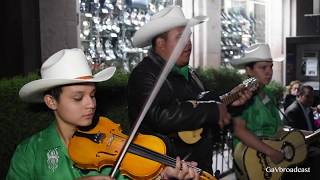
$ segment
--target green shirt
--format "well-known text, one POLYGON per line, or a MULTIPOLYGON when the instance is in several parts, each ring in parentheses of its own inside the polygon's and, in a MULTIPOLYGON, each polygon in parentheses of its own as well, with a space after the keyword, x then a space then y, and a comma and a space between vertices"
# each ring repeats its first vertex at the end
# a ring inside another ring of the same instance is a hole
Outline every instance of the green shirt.
MULTIPOLYGON (((8 180, 33 179, 56 180, 70 180, 84 176, 96 175, 100 174, 107 175, 111 172, 111 168, 105 168, 99 173, 96 171, 90 171, 86 174, 74 166, 68 155, 67 149, 64 144, 60 138, 56 129, 56 124, 54 121, 49 127, 27 139, 17 146, 16 150, 12 158, 8 173, 6 179, 8 180)), ((124 176, 120 176, 116 179, 126 179, 124 176)))
MULTIPOLYGON (((253 100, 252 104, 251 104, 245 108, 241 115, 242 119, 246 121, 246 128, 251 132, 260 137, 271 137, 275 135, 282 123, 281 124, 281 119, 279 115, 278 109, 276 107, 276 101, 270 90, 266 87, 265 87, 261 90, 266 94, 266 98, 262 99, 259 95, 254 95, 253 100)), ((234 137, 234 147, 239 143, 239 139, 235 136, 234 137)))
POLYGON ((189 80, 189 67, 188 65, 181 67, 177 67, 179 66, 174 65, 172 71, 177 73, 181 75, 187 80, 189 80))

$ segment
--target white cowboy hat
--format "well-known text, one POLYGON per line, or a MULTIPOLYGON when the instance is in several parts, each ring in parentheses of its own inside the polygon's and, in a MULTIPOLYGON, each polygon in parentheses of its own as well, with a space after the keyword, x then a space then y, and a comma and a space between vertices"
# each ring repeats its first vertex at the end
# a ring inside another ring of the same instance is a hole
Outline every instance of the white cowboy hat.
POLYGON ((135 33, 132 40, 135 47, 139 47, 141 48, 150 45, 153 38, 163 33, 168 31, 173 28, 182 26, 186 26, 189 22, 191 26, 193 26, 199 24, 208 20, 208 17, 204 16, 197 16, 190 19, 186 19, 183 13, 181 8, 177 6, 171 6, 163 9, 157 13, 153 15, 150 19, 150 21, 145 24, 137 31, 135 33))
POLYGON ((20 98, 25 101, 30 102, 43 102, 43 93, 48 90, 54 87, 61 85, 81 83, 90 82, 100 82, 105 81, 112 77, 116 69, 115 67, 110 67, 105 69, 94 75, 93 75, 88 63, 86 57, 81 49, 65 49, 57 52, 50 57, 42 64, 41 69, 41 79, 30 82, 26 84, 20 89, 19 94, 20 98))
POLYGON ((261 44, 255 44, 249 47, 245 50, 244 55, 242 58, 236 59, 232 59, 230 62, 233 66, 241 68, 245 66, 247 64, 252 62, 269 61, 269 62, 276 61, 272 59, 270 48, 268 44, 264 44, 260 43, 261 44))

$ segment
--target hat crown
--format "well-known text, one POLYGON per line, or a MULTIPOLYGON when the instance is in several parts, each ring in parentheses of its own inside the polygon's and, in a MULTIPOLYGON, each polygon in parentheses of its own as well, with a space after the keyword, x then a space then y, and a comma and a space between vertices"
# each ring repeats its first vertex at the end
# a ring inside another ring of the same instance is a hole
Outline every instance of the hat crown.
POLYGON ((255 44, 249 47, 245 50, 244 57, 248 58, 263 59, 267 60, 272 59, 270 48, 268 44, 264 44, 260 43, 259 44, 255 44))
POLYGON ((150 19, 150 21, 158 19, 167 17, 174 18, 179 18, 187 20, 184 15, 181 8, 180 8, 176 6, 169 6, 171 7, 167 7, 163 9, 157 13, 153 15, 150 19))
POLYGON ((151 45, 152 39, 157 36, 174 28, 182 26, 186 26, 188 23, 190 26, 194 26, 201 23, 206 21, 208 18, 205 16, 196 16, 190 19, 185 18, 184 14, 182 10, 179 6, 169 6, 171 7, 167 7, 156 13, 150 18, 150 21, 145 24, 137 31, 135 33, 132 39, 133 44, 135 47, 139 47, 141 48, 146 46, 151 45))
POLYGON ((81 49, 65 49, 61 50, 54 54, 45 61, 41 67, 41 79, 35 80, 30 82, 26 84, 20 89, 19 94, 22 100, 29 102, 43 102, 43 93, 51 88, 63 85, 83 83, 95 83, 105 81, 112 77, 116 69, 115 67, 109 67, 93 75, 85 55, 81 49))
POLYGON ((74 79, 86 76, 92 76, 92 73, 87 60, 82 50, 78 49, 74 48, 76 49, 65 49, 57 52, 44 62, 41 68, 41 75, 42 79, 74 79))
POLYGON ((273 57, 272 59, 270 48, 268 44, 259 43, 251 46, 246 49, 245 49, 243 57, 234 59, 231 62, 230 60, 231 65, 232 65, 239 68, 244 68, 245 65, 254 62, 271 62, 273 61, 273 57))

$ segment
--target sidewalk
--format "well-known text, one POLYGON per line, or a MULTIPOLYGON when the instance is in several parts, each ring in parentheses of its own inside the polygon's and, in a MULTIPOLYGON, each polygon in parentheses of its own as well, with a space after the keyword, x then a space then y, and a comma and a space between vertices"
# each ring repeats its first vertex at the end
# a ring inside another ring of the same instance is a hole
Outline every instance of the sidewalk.
MULTIPOLYGON (((218 152, 214 153, 213 157, 213 161, 212 168, 214 173, 217 170, 219 170, 221 174, 225 173, 228 171, 232 170, 233 165, 233 161, 232 152, 230 148, 229 150, 227 146, 226 145, 223 152, 218 152)), ((233 172, 222 178, 220 179, 223 180, 236 180, 235 173, 233 173, 233 172)))
POLYGON ((235 173, 232 173, 220 179, 221 180, 236 180, 236 178, 235 173))

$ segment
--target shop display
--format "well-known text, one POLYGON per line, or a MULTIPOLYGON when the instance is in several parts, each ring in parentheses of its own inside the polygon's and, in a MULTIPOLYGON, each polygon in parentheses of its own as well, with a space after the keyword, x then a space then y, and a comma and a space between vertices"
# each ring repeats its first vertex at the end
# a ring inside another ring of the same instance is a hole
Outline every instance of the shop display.
POLYGON ((243 13, 244 11, 237 10, 231 9, 227 11, 222 10, 221 13, 221 61, 223 65, 228 65, 230 61, 234 58, 239 58, 242 56, 244 49, 252 44, 256 43, 256 38, 254 29, 255 29, 256 22, 252 15, 248 16, 243 13))
POLYGON ((134 66, 134 65, 140 61, 147 51, 146 49, 137 48, 133 48, 131 39, 136 30, 149 20, 150 16, 164 7, 173 4, 172 0, 161 0, 163 1, 155 0, 79 0, 80 12, 80 38, 81 46, 85 53, 89 61, 94 72, 98 72, 106 66, 116 66, 129 72, 134 66))
MULTIPOLYGON (((128 72, 130 72, 137 63, 146 55, 148 47, 144 48, 137 48, 133 47, 131 39, 137 29, 147 22, 154 13, 170 5, 176 5, 176 0, 79 0, 80 16, 80 39, 81 47, 84 51, 89 61, 94 72, 98 72, 108 66, 116 66, 128 72)), ((222 65, 228 65, 230 60, 241 56, 245 48, 256 42, 255 30, 256 22, 252 15, 247 16, 245 11, 240 11, 239 8, 233 8, 221 11, 221 59, 222 65)))

